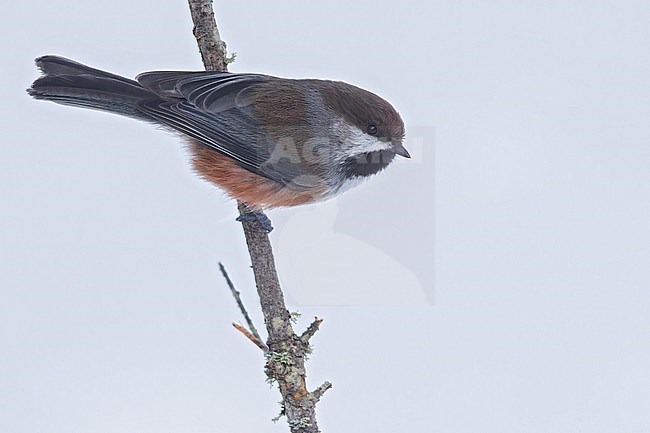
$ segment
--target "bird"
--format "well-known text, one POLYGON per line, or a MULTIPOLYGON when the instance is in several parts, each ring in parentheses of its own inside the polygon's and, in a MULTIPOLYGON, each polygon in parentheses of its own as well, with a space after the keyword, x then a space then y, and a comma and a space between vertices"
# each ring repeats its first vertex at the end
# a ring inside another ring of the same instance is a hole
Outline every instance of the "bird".
POLYGON ((232 198, 247 205, 254 214, 263 214, 263 210, 316 203, 335 197, 388 167, 397 156, 411 158, 404 146, 405 128, 401 116, 391 104, 376 94, 344 82, 318 79, 286 79, 263 74, 207 71, 155 71, 140 73, 134 80, 93 68, 61 56, 45 55, 34 60, 42 75, 26 90, 33 98, 65 105, 104 111, 151 123, 181 135, 187 143, 193 168, 201 177, 215 185, 232 198))

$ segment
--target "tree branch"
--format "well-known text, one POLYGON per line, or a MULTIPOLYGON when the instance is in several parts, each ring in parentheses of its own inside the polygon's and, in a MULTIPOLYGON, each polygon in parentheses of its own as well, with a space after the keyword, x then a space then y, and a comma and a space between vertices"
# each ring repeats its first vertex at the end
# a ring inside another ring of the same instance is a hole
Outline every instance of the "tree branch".
POLYGON ((304 332, 301 336, 300 339, 304 344, 308 344, 310 340, 315 334, 319 329, 323 321, 323 319, 316 317, 315 318, 315 319, 311 324, 304 332))
POLYGON ((240 295, 240 291, 237 291, 224 266, 222 263, 219 263, 220 270, 226 281, 231 291, 231 292, 237 303, 243 316, 247 323, 251 333, 257 341, 262 342, 262 339, 252 321, 244 305, 240 295))
POLYGON ((245 336, 254 344, 262 350, 265 354, 269 353, 268 346, 265 345, 262 340, 255 336, 250 332, 243 326, 237 323, 233 323, 233 327, 234 327, 245 336))
POLYGON ((313 391, 313 395, 317 402, 322 397, 324 393, 332 387, 332 385, 330 382, 326 381, 319 387, 315 390, 313 391))
MULTIPOLYGON (((267 345, 269 350, 266 356, 267 360, 265 370, 270 381, 277 382, 283 399, 283 412, 286 416, 292 433, 321 433, 317 425, 315 407, 324 392, 332 387, 328 381, 313 392, 307 391, 306 380, 305 358, 310 350, 308 341, 321 324, 317 319, 300 338, 296 335, 291 324, 291 316, 286 307, 283 293, 280 286, 271 245, 267 232, 258 224, 245 219, 242 223, 251 260, 261 306, 268 335, 267 345)), ((188 0, 194 25, 194 32, 206 70, 227 72, 226 46, 220 37, 214 16, 211 0, 188 0)), ((252 212, 244 203, 239 203, 238 208, 241 215, 252 212)))
POLYGON ((217 26, 212 6, 212 1, 208 0, 188 0, 191 14, 194 25, 193 32, 198 44, 204 66, 207 71, 227 72, 226 49, 226 45, 221 38, 217 26))

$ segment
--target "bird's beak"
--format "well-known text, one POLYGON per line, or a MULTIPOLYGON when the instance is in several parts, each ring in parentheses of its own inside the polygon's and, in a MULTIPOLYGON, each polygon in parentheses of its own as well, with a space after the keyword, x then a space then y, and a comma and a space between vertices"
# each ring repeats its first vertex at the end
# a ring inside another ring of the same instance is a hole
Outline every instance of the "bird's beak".
POLYGON ((407 158, 411 158, 411 156, 407 150, 400 144, 396 146, 395 147, 395 154, 407 158))

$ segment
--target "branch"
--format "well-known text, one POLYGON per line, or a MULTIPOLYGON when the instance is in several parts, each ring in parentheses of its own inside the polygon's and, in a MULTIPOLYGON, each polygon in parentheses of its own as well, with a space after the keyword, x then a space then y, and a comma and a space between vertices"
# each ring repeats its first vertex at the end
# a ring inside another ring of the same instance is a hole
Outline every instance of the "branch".
POLYGON ((304 344, 308 344, 310 340, 313 336, 319 329, 321 324, 324 320, 315 316, 315 319, 310 325, 304 332, 301 336, 300 339, 304 344))
MULTIPOLYGON (((328 381, 312 393, 306 390, 306 379, 305 358, 309 351, 309 345, 296 335, 291 324, 291 317, 285 304, 283 293, 280 286, 271 245, 267 232, 258 224, 245 219, 242 223, 251 260, 261 306, 268 335, 267 345, 269 350, 267 354, 266 373, 270 381, 277 381, 283 400, 283 409, 292 433, 320 433, 316 419, 315 407, 322 394, 332 386, 328 381)), ((211 0, 188 0, 194 26, 194 32, 206 70, 227 72, 226 46, 220 37, 214 16, 211 0)), ((308 341, 318 328, 320 323, 309 327, 303 336, 308 341)), ((251 212, 244 203, 238 203, 238 208, 241 215, 251 212)))
POLYGON ((227 272, 223 264, 219 263, 220 270, 226 281, 238 305, 243 316, 247 323, 251 333, 257 341, 262 342, 262 340, 247 311, 240 296, 240 292, 235 289, 234 285, 227 272))
POLYGON ((268 347, 264 344, 262 340, 255 336, 244 327, 242 325, 235 323, 231 324, 254 344, 266 353, 270 353, 268 347))
POLYGON ((326 381, 312 393, 316 401, 320 400, 320 399, 326 391, 332 388, 332 384, 330 382, 326 381))
POLYGON ((211 71, 227 72, 226 49, 226 44, 221 39, 215 19, 211 0, 188 0, 193 23, 194 23, 193 33, 197 41, 204 65, 206 70, 211 71))

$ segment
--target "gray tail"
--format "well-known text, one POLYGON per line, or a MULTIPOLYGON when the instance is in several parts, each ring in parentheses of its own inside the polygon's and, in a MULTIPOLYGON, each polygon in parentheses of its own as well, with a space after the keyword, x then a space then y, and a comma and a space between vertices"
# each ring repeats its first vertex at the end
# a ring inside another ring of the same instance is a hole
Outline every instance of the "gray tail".
POLYGON ((27 91, 33 98, 52 101, 61 104, 100 110, 149 121, 155 120, 138 110, 139 103, 149 99, 157 99, 156 95, 140 86, 136 81, 90 67, 84 65, 62 57, 48 55, 36 58, 36 64, 43 74, 32 85, 27 91))

